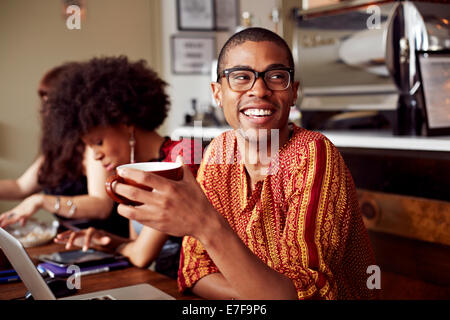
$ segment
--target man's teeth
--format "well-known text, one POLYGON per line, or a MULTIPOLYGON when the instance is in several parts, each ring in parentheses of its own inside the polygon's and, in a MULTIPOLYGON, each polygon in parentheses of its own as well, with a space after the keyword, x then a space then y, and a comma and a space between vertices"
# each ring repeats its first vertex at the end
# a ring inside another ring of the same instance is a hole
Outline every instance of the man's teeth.
POLYGON ((248 109, 243 112, 246 116, 268 116, 272 114, 273 113, 272 110, 264 109, 248 109))

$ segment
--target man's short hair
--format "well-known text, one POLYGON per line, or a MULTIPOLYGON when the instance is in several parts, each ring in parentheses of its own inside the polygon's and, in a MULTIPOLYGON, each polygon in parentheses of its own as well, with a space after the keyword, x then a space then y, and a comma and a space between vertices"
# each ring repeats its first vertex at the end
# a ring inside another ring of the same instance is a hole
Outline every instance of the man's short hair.
POLYGON ((285 40, 275 33, 267 29, 256 27, 247 28, 237 33, 230 37, 224 45, 221 50, 218 58, 217 71, 217 79, 220 79, 220 75, 224 68, 225 59, 227 54, 229 50, 247 41, 259 42, 266 41, 272 42, 278 45, 285 50, 289 61, 289 67, 294 68, 294 62, 291 50, 285 40))

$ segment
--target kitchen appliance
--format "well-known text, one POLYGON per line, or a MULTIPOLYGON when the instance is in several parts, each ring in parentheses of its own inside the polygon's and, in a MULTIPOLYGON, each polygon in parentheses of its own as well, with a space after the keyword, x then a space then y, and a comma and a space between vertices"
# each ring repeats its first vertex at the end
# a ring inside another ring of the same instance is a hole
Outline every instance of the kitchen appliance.
MULTIPOLYGON (((440 87, 443 98, 442 104, 435 106, 441 115, 448 116, 448 125, 440 124, 439 130, 433 130, 430 125, 424 90, 432 83, 424 84, 431 78, 421 77, 420 68, 420 53, 444 52, 450 48, 450 4, 446 1, 368 1, 354 0, 327 7, 305 10, 297 9, 294 14, 296 25, 293 32, 292 49, 296 65, 296 79, 301 82, 303 99, 301 103, 302 125, 309 129, 335 129, 372 128, 392 130, 394 135, 425 135, 450 133, 450 103, 446 103, 445 90, 450 91, 445 85, 440 87)), ((442 63, 443 68, 448 68, 440 73, 449 71, 449 63, 442 63)), ((450 59, 448 55, 440 56, 440 60, 450 59)))

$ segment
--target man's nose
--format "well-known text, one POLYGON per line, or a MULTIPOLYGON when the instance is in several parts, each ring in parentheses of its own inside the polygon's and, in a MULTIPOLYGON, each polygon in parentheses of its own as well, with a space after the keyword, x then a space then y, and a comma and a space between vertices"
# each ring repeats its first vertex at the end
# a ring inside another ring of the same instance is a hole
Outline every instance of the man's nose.
POLYGON ((255 81, 252 88, 249 90, 249 94, 252 95, 259 97, 262 97, 269 96, 272 94, 272 90, 269 89, 265 83, 262 77, 258 77, 255 81))

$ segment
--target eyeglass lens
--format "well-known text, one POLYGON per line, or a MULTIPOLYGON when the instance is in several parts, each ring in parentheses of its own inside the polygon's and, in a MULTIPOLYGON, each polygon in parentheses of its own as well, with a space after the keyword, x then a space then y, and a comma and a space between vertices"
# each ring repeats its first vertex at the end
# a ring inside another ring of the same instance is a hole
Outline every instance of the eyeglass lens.
MULTIPOLYGON (((236 70, 231 72, 230 71, 228 78, 229 84, 232 90, 242 91, 249 90, 253 85, 256 79, 255 73, 249 70, 236 70)), ((264 73, 264 81, 267 87, 272 90, 284 90, 289 86, 290 82, 290 73, 286 70, 270 70, 264 73)))

